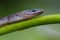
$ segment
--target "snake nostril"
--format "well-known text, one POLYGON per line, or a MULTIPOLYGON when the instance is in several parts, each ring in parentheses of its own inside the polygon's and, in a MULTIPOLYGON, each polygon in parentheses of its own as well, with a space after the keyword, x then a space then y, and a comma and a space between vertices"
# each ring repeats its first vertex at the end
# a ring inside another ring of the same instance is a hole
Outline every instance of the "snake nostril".
POLYGON ((36 10, 32 10, 32 12, 36 12, 36 10))

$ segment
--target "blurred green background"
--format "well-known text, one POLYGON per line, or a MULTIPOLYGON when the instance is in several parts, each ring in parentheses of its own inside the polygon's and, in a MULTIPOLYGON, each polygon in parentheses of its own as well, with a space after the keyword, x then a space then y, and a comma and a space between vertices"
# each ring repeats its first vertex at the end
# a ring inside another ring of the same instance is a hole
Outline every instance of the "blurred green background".
MULTIPOLYGON (((59 14, 60 12, 60 0, 0 0, 0 17, 1 17, 14 13, 19 12, 23 10, 30 9, 38 8, 39 9, 43 9, 44 10, 44 14, 43 15, 57 14, 59 14)), ((49 25, 44 25, 31 28, 20 31, 13 32, 5 35, 0 36, 0 40, 60 40, 60 26, 59 28, 60 24, 51 24, 49 25)))

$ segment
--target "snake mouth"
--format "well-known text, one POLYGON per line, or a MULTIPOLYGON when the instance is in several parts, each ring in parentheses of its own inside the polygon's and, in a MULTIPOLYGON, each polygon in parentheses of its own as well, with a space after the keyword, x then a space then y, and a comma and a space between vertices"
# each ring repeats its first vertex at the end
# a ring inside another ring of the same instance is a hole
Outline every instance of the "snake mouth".
POLYGON ((35 13, 35 15, 40 15, 44 13, 44 11, 40 11, 42 12, 35 13))

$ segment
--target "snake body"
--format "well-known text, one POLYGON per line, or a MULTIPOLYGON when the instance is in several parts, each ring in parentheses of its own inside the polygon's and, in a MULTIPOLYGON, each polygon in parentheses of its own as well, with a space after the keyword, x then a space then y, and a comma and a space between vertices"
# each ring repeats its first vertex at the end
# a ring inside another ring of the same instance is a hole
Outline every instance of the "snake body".
POLYGON ((10 15, 0 18, 0 26, 2 26, 6 24, 15 22, 23 20, 32 18, 39 15, 43 13, 43 10, 37 9, 32 9, 28 10, 25 10, 21 12, 20 12, 10 15))

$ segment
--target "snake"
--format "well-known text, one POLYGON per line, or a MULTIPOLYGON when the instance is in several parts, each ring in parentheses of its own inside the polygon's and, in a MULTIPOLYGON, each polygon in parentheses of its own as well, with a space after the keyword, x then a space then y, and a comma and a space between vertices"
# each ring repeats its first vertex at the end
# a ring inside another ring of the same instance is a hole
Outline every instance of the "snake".
POLYGON ((28 19, 33 18, 37 16, 42 14, 43 12, 43 10, 39 9, 29 9, 27 10, 26 10, 16 13, 10 15, 0 18, 0 26, 7 25, 5 24, 13 23, 19 21, 28 19))

